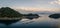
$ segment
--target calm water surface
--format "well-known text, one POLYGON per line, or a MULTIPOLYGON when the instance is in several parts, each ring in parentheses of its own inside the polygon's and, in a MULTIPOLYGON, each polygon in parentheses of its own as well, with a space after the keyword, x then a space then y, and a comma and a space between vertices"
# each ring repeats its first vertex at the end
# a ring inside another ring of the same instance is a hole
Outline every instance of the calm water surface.
POLYGON ((60 25, 60 19, 53 19, 48 17, 48 15, 40 15, 42 16, 36 19, 31 20, 27 19, 22 19, 22 20, 15 23, 11 23, 13 24, 7 26, 7 25, 0 23, 0 28, 60 28, 59 25, 60 27, 59 23, 60 25))

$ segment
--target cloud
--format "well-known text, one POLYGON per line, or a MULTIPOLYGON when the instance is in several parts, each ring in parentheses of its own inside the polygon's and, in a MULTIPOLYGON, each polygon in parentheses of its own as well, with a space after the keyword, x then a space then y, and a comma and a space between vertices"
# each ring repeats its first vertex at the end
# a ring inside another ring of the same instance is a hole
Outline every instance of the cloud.
POLYGON ((50 4, 56 4, 60 5, 60 0, 57 0, 50 2, 50 4))
POLYGON ((15 9, 19 11, 22 10, 29 12, 36 12, 45 11, 56 12, 60 12, 60 8, 40 8, 28 7, 16 7, 19 9, 15 9))

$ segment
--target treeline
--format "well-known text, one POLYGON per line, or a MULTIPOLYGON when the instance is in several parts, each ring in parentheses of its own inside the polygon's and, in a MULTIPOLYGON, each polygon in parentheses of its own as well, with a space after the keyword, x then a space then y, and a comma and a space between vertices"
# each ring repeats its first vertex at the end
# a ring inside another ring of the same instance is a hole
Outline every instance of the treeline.
POLYGON ((10 17, 8 18, 17 17, 22 17, 23 15, 17 11, 16 11, 13 9, 9 7, 1 7, 0 10, 0 17, 10 17))

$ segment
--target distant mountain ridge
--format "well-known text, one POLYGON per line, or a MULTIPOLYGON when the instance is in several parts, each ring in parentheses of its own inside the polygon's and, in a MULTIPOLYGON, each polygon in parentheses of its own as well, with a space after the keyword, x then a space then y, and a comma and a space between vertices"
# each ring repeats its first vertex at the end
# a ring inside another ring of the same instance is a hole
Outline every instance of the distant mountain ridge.
POLYGON ((60 13, 60 12, 54 12, 46 11, 34 12, 24 11, 20 11, 23 13, 28 13, 39 14, 49 14, 60 13))
POLYGON ((47 11, 43 11, 41 12, 35 12, 33 13, 40 14, 49 14, 60 13, 58 12, 53 12, 47 11))

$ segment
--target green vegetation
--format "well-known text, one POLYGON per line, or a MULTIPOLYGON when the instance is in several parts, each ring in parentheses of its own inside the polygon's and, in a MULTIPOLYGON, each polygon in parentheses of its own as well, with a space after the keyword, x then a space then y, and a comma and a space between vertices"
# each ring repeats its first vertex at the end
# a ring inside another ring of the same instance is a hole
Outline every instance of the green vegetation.
POLYGON ((22 14, 18 12, 13 9, 12 9, 9 7, 3 7, 1 8, 0 9, 0 17, 7 17, 11 18, 16 17, 22 17, 23 15, 22 14))

